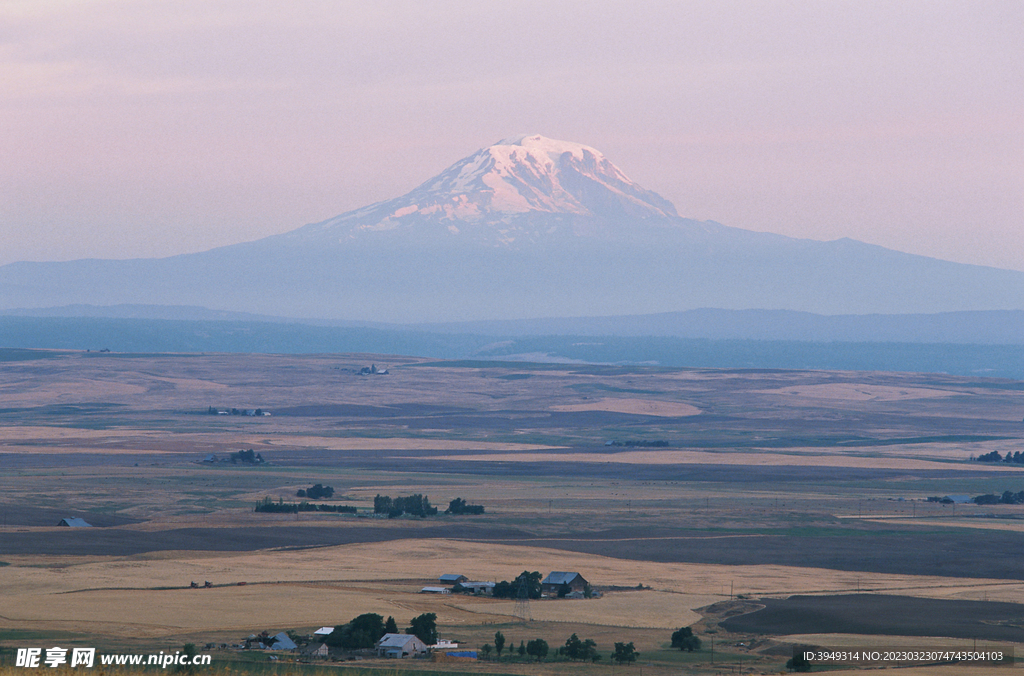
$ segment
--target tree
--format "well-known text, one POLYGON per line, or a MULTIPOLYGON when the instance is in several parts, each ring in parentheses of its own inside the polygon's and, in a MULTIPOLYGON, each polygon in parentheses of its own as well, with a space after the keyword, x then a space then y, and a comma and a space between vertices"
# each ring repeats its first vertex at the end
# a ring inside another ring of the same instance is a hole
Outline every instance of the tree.
POLYGON ((494 636, 494 646, 498 657, 500 658, 502 652, 505 644, 505 638, 503 634, 499 631, 497 631, 494 636))
POLYGON ((446 511, 447 514, 458 515, 476 515, 483 514, 485 510, 482 505, 474 505, 468 504, 463 498, 459 497, 450 501, 449 505, 446 511))
POLYGON ((436 644, 437 642, 436 613, 425 613, 412 619, 410 627, 406 629, 406 633, 415 635, 428 646, 436 644))
POLYGON ((566 642, 565 646, 561 648, 559 652, 567 657, 571 660, 591 660, 596 661, 598 657, 596 650, 596 642, 591 639, 582 640, 574 633, 566 642))
POLYGON ((194 673, 193 661, 198 652, 197 647, 192 643, 185 643, 182 648, 182 652, 188 662, 185 664, 181 664, 176 667, 176 671, 190 673, 194 673))
POLYGON ((392 499, 388 496, 384 496, 377 494, 374 499, 374 513, 381 514, 388 514, 392 508, 392 499))
POLYGON ((571 586, 567 582, 563 582, 560 586, 556 596, 559 598, 565 598, 572 590, 571 586))
POLYGON ((437 514, 437 508, 430 505, 428 497, 421 494, 415 494, 404 497, 398 497, 393 499, 389 496, 382 496, 378 494, 374 500, 374 513, 387 514, 390 519, 406 514, 424 517, 437 514))
POLYGON ((542 594, 542 588, 541 581, 543 577, 539 571, 529 572, 524 570, 516 579, 512 584, 514 589, 515 596, 518 597, 518 591, 521 583, 525 582, 527 590, 527 594, 530 599, 540 599, 542 594))
POLYGON ((614 651, 612 654, 611 658, 619 663, 634 662, 638 658, 639 654, 635 649, 633 642, 625 643, 618 642, 614 644, 614 651))
POLYGON ((520 644, 518 648, 518 653, 520 656, 524 656, 526 654, 526 650, 524 642, 521 640, 520 644))
POLYGON ((794 656, 785 664, 786 668, 793 671, 802 673, 811 671, 811 663, 804 657, 803 652, 795 652, 794 656))
POLYGON ((486 644, 480 647, 485 659, 489 658, 490 654, 494 647, 490 644, 486 644))
POLYGON ((344 625, 335 628, 333 632, 325 638, 324 642, 328 645, 334 647, 340 647, 346 650, 372 649, 385 632, 384 621, 381 615, 373 613, 367 613, 359 616, 344 625))
POLYGON ((331 498, 335 492, 332 486, 324 486, 321 484, 316 484, 305 491, 305 495, 311 499, 331 498))
POLYGON ((385 633, 395 634, 399 633, 396 620, 390 615, 385 623, 384 629, 385 633))
POLYGON ((535 639, 526 644, 526 653, 537 658, 538 663, 549 653, 549 647, 546 641, 542 639, 535 639))
POLYGON ((674 632, 671 637, 672 644, 673 649, 677 647, 681 650, 692 652, 701 648, 701 640, 695 635, 690 627, 683 627, 674 632))

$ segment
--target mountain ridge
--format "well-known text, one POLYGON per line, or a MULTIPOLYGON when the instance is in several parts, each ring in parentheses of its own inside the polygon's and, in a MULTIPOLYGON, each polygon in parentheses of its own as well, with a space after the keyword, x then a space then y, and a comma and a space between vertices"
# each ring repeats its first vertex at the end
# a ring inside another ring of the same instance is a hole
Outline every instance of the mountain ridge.
POLYGON ((530 318, 511 320, 400 324, 368 321, 323 320, 220 311, 196 306, 163 306, 129 305, 107 306, 72 305, 60 307, 0 310, 0 317, 43 318, 95 318, 176 321, 233 322, 369 329, 440 334, 512 337, 547 336, 640 337, 666 337, 713 340, 737 340, 999 345, 1024 345, 1024 310, 982 311, 897 315, 823 315, 785 310, 730 310, 710 308, 640 315, 530 318))

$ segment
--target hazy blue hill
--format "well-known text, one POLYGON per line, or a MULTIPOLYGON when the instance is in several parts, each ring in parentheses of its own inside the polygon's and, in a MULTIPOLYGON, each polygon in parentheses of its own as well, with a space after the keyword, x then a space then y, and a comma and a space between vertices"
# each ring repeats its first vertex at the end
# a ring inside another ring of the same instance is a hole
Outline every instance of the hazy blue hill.
POLYGON ((42 348, 98 351, 105 348, 117 353, 190 352, 329 353, 359 352, 412 355, 445 359, 490 359, 504 361, 576 361, 596 363, 653 364, 674 367, 871 370, 932 372, 1024 380, 1024 349, 1019 345, 977 345, 944 343, 854 342, 686 338, 670 336, 616 336, 582 335, 517 336, 505 334, 444 333, 416 330, 323 326, 284 322, 202 321, 83 317, 32 317, 0 316, 0 346, 7 348, 42 348))
POLYGON ((443 332, 467 332, 519 336, 542 335, 671 336, 688 338, 810 341, 943 343, 1024 345, 1024 311, 973 311, 927 314, 822 315, 784 310, 730 310, 704 308, 686 311, 640 315, 564 318, 415 325, 415 328, 443 332))
POLYGON ((643 315, 571 317, 438 323, 398 324, 379 322, 307 319, 215 310, 197 306, 120 305, 108 306, 70 305, 60 307, 0 310, 0 315, 23 317, 83 317, 121 319, 153 319, 199 321, 225 321, 296 324, 350 328, 372 328, 390 331, 518 337, 571 335, 580 336, 679 337, 683 338, 838 342, 877 342, 1024 345, 1024 311, 971 311, 928 314, 883 315, 826 315, 784 310, 732 310, 705 308, 694 310, 643 315))

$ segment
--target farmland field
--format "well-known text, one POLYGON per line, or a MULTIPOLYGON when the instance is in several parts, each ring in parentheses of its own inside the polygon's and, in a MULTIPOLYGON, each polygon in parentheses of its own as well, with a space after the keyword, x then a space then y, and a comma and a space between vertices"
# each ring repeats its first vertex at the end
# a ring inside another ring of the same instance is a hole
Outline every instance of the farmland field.
MULTIPOLYGON (((634 641, 649 673, 712 673, 723 665, 777 673, 793 644, 875 645, 907 635, 940 642, 970 637, 1024 646, 1023 505, 956 504, 934 498, 1024 491, 1024 464, 977 462, 978 455, 1024 451, 1024 390, 1017 381, 910 373, 679 369, 629 366, 436 361, 383 355, 142 355, 22 350, 0 365, 0 559, 0 644, 11 648, 55 640, 156 651, 191 643, 234 645, 251 634, 291 630, 301 635, 370 612, 394 617, 402 629, 420 613, 436 613, 440 633, 477 649, 501 631, 515 641, 542 638, 556 648, 572 633, 595 639, 603 659, 586 673, 608 672, 612 643, 634 641), (533 600, 525 622, 511 599, 419 593, 446 572, 481 580, 511 580, 523 571, 579 571, 601 598, 533 600), (354 506, 354 513, 255 513, 258 501, 299 502, 296 492, 318 483, 334 487, 327 504, 354 506), (374 496, 424 494, 442 513, 428 517, 375 518, 374 496), (671 632, 691 625, 705 646, 692 654, 670 649, 671 632), (442 512, 456 496, 485 507, 485 514, 456 516, 442 512), (83 517, 92 528, 57 527, 67 517, 83 517), (236 453, 251 449, 264 462, 249 464, 236 453), (388 375, 359 375, 371 363, 388 375), (820 622, 825 607, 840 608, 820 622)), ((525 663, 479 661, 470 670, 499 673, 581 673, 578 665, 555 661, 534 672, 525 663)), ((247 659, 243 651, 217 648, 217 660, 247 659)), ((919 673, 963 673, 935 665, 919 673)))

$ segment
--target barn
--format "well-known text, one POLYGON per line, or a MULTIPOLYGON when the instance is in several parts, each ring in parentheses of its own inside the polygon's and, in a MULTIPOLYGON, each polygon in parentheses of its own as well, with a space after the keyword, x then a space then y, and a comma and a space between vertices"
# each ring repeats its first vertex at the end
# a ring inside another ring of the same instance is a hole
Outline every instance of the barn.
POLYGON ((569 586, 569 591, 576 591, 583 592, 585 588, 589 583, 585 578, 577 572, 567 572, 553 571, 541 582, 542 586, 542 592, 549 595, 557 595, 564 584, 569 586))
POLYGON ((92 527, 91 524, 87 523, 84 519, 80 518, 72 518, 68 517, 61 520, 57 525, 65 527, 92 527))
POLYGON ((427 651, 427 647, 419 638, 414 635, 402 634, 395 634, 387 633, 376 643, 376 651, 378 655, 382 657, 399 658, 415 655, 425 654, 427 651))

